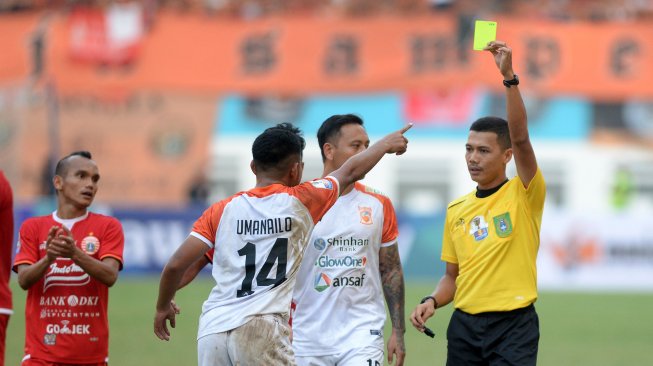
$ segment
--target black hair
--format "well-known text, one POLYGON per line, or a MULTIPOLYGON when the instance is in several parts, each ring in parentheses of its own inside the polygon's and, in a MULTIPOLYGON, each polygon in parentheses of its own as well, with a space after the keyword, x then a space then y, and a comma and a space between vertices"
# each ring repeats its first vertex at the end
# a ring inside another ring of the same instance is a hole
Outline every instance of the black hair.
POLYGON ((353 124, 363 125, 363 120, 358 116, 351 114, 344 114, 340 115, 333 115, 325 120, 320 127, 317 133, 318 143, 320 148, 323 162, 326 158, 324 151, 324 146, 327 142, 331 142, 339 138, 341 129, 344 125, 353 124))
POLYGON ((71 157, 78 156, 88 159, 92 159, 92 154, 88 151, 75 151, 64 157, 56 163, 55 171, 55 175, 62 176, 62 177, 66 175, 68 166, 68 161, 71 157))
POLYGON ((305 145, 305 141, 299 128, 295 127, 290 123, 280 123, 273 127, 268 128, 256 138, 252 146, 252 154, 254 163, 257 169, 264 171, 275 169, 281 172, 287 168, 286 164, 288 158, 294 155, 299 155, 301 158, 305 145))
POLYGON ((497 140, 499 144, 504 150, 512 147, 511 143, 508 124, 506 120, 502 118, 489 116, 490 117, 483 117, 476 120, 471 126, 469 131, 484 132, 491 132, 497 134, 497 140))

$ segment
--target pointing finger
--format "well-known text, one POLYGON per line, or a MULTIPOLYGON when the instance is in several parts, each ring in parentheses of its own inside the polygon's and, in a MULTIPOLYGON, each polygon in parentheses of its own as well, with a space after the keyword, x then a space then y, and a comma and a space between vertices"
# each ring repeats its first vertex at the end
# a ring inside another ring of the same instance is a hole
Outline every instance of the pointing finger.
POLYGON ((399 133, 403 134, 413 127, 413 123, 409 123, 399 131, 401 132, 399 133))

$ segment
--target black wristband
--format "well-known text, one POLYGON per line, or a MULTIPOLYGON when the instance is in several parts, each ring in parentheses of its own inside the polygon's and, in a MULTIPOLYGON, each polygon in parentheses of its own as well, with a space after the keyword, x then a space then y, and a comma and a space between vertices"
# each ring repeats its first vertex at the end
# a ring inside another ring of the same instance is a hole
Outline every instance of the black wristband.
POLYGON ((424 297, 420 302, 420 304, 422 304, 429 300, 433 300, 434 304, 434 308, 436 309, 438 308, 438 304, 434 296, 429 296, 431 295, 424 297))
POLYGON ((517 74, 514 74, 514 78, 510 80, 503 80, 503 82, 504 86, 509 88, 513 85, 519 85, 519 79, 517 74))

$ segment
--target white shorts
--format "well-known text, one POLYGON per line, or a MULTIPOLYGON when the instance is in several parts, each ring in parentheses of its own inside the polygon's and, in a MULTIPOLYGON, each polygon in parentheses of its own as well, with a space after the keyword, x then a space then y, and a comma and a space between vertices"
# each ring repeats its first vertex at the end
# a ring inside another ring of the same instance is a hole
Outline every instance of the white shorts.
POLYGON ((198 339, 198 366, 254 366, 259 365, 264 366, 277 366, 296 365, 292 348, 289 337, 290 333, 287 319, 279 315, 270 314, 257 316, 245 324, 232 330, 204 336, 198 339))
POLYGON ((369 347, 355 348, 335 355, 315 356, 296 356, 297 366, 332 366, 336 365, 341 366, 384 366, 384 351, 376 347, 367 346, 369 347))

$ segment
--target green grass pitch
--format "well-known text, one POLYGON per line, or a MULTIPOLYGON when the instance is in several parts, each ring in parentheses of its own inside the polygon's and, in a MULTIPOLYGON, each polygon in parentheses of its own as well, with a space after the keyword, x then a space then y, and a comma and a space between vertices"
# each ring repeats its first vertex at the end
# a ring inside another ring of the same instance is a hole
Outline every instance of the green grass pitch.
MULTIPOLYGON (((536 306, 540 319, 541 333, 539 365, 565 366, 598 365, 647 365, 651 363, 650 350, 653 345, 653 293, 643 294, 618 293, 612 294, 587 294, 556 292, 542 292, 536 306)), ((158 278, 138 278, 122 277, 110 291, 110 366, 183 366, 196 364, 196 343, 195 338, 200 308, 212 285, 209 279, 201 278, 178 293, 177 300, 182 309, 170 342, 159 341, 153 334, 152 323, 158 287, 158 278)), ((428 322, 428 326, 436 332, 435 340, 418 332, 407 323, 406 339, 407 355, 405 366, 444 365, 446 357, 446 328, 451 312, 451 306, 447 306, 428 322)), ((24 339, 24 310, 25 292, 18 288, 15 278, 11 278, 14 295, 14 314, 11 318, 8 331, 6 349, 6 365, 13 366, 20 364, 24 339)), ((408 283, 406 295, 406 311, 407 317, 418 301, 432 290, 435 280, 431 283, 417 282, 408 283)))

